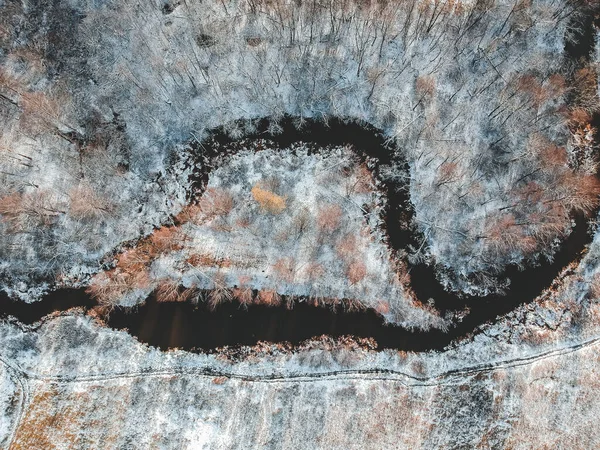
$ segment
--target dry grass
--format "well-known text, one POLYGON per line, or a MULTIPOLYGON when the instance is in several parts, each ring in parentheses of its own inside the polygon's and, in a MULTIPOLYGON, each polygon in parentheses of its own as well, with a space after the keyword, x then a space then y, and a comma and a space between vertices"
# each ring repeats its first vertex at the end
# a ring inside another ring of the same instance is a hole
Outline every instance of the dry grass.
POLYGON ((259 184, 257 184, 251 189, 251 193, 254 199, 260 206, 262 210, 272 214, 280 214, 286 207, 286 199, 276 194, 265 189, 261 188, 259 184))
POLYGON ((225 258, 216 257, 216 256, 205 253, 196 253, 189 256, 185 261, 195 267, 212 267, 227 268, 234 265, 231 259, 225 258))

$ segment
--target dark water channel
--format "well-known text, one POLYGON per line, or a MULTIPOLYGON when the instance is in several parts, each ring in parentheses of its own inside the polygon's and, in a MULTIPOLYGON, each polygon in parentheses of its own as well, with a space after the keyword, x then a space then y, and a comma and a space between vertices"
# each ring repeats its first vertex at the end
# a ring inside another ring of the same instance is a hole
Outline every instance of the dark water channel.
MULTIPOLYGON (((549 286, 565 266, 578 259, 592 237, 584 217, 576 216, 574 230, 561 246, 553 261, 541 261, 539 265, 522 271, 516 267, 508 267, 501 277, 510 279, 511 283, 504 295, 496 294, 483 297, 460 295, 446 291, 436 277, 435 268, 423 265, 411 266, 412 287, 420 300, 434 299, 435 306, 442 314, 468 307, 471 312, 451 330, 413 331, 384 325, 381 317, 371 310, 356 312, 338 312, 299 301, 292 308, 254 305, 245 310, 237 302, 223 304, 211 312, 204 303, 158 303, 152 295, 144 304, 131 310, 117 309, 110 314, 108 321, 110 327, 121 329, 125 328, 140 341, 164 349, 177 347, 189 350, 210 351, 218 347, 252 345, 259 341, 286 342, 296 345, 310 338, 325 335, 334 337, 349 336, 376 339, 379 349, 390 348, 411 351, 441 350, 455 340, 466 337, 479 326, 513 310, 518 305, 530 302, 549 286)), ((398 152, 386 144, 384 136, 377 130, 365 124, 332 120, 327 124, 307 119, 300 129, 295 118, 285 117, 279 124, 283 131, 276 135, 268 134, 269 119, 257 120, 254 131, 246 134, 245 140, 267 139, 282 148, 299 141, 313 143, 315 148, 351 144, 362 161, 368 160, 376 178, 380 167, 391 165, 407 169, 398 152)), ((50 313, 75 307, 92 308, 96 303, 81 289, 62 289, 46 295, 42 301, 31 304, 12 301, 0 291, 0 313, 3 317, 12 316, 24 324, 33 324, 50 313)), ((406 186, 395 185, 382 180, 388 199, 385 216, 388 245, 394 250, 406 249, 410 245, 418 247, 422 237, 417 231, 399 227, 398 223, 410 221, 413 213, 406 186)), ((223 152, 234 152, 245 144, 232 141, 223 130, 216 130, 205 142, 191 144, 201 167, 191 180, 195 190, 202 191, 207 181, 214 159, 223 152)), ((572 62, 588 60, 593 49, 594 26, 592 17, 583 17, 581 25, 564 50, 572 62)), ((600 126, 600 115, 595 114, 593 125, 600 126)))

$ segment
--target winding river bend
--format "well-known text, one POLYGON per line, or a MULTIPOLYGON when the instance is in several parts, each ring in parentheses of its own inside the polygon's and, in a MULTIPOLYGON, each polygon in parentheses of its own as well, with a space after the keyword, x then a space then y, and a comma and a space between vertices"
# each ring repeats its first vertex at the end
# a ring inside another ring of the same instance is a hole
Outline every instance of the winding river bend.
MULTIPOLYGON (((412 286, 419 299, 425 301, 431 298, 440 313, 469 307, 470 312, 463 320, 449 330, 414 331, 384 324, 382 318, 373 310, 337 312, 327 308, 313 306, 301 300, 295 302, 293 308, 253 305, 245 309, 235 302, 219 305, 213 312, 203 303, 160 303, 151 295, 145 303, 131 310, 119 309, 113 311, 107 319, 108 326, 118 329, 126 329, 139 340, 164 350, 177 347, 192 351, 211 351, 219 347, 254 345, 259 341, 284 342, 297 345, 308 339, 324 335, 335 337, 350 335, 359 338, 373 338, 381 349, 390 348, 409 351, 441 350, 452 342, 469 335, 480 325, 512 310, 517 306, 531 301, 551 284, 565 266, 578 259, 591 238, 584 217, 576 216, 574 230, 562 245, 552 262, 544 261, 538 266, 521 271, 516 267, 510 267, 500 276, 511 278, 510 288, 504 295, 496 294, 483 297, 459 295, 446 291, 437 279, 434 267, 419 265, 411 267, 412 286)), ((327 125, 311 120, 301 131, 294 127, 293 118, 287 118, 281 124, 284 132, 276 136, 267 135, 268 119, 262 120, 258 125, 256 134, 247 138, 267 138, 283 148, 297 141, 310 142, 319 146, 352 144, 360 158, 376 158, 379 165, 389 164, 396 153, 386 145, 384 138, 377 130, 364 125, 334 120, 327 125)), ((96 304, 82 289, 62 289, 49 294, 40 302, 28 304, 10 301, 5 295, 0 297, 0 310, 4 316, 13 316, 22 323, 32 324, 54 311, 64 311, 74 307, 91 308, 96 304)), ((415 231, 399 230, 398 222, 412 214, 407 189, 383 182, 389 202, 385 215, 388 243, 393 250, 400 250, 410 244, 415 245, 422 237, 415 231)), ((202 152, 198 157, 204 159, 203 170, 195 175, 192 183, 196 189, 201 189, 208 178, 212 149, 221 148, 227 139, 223 133, 217 132, 196 150, 202 152)))
MULTIPOLYGON (((118 329, 125 328, 140 341, 165 350, 177 347, 192 351, 211 351, 219 347, 253 345, 259 341, 286 342, 296 345, 310 338, 325 335, 336 337, 349 335, 361 338, 373 338, 381 349, 389 348, 410 351, 441 350, 453 342, 470 335, 479 326, 509 312, 519 305, 533 301, 544 289, 548 288, 564 267, 580 258, 583 251, 592 238, 584 216, 574 216, 575 227, 556 253, 552 262, 542 260, 539 265, 522 271, 516 267, 508 267, 500 277, 511 279, 510 287, 504 295, 495 294, 484 297, 460 295, 446 291, 436 277, 436 268, 423 265, 411 266, 412 287, 420 300, 434 299, 435 307, 441 314, 469 307, 470 314, 449 330, 412 331, 384 324, 381 317, 372 310, 348 312, 337 312, 300 301, 295 303, 293 309, 255 305, 245 309, 234 303, 221 304, 212 312, 205 304, 179 303, 160 303, 151 295, 144 304, 132 310, 119 309, 112 312, 107 320, 108 326, 118 329)), ((327 125, 308 119, 302 129, 295 128, 293 117, 286 117, 280 123, 284 131, 276 135, 267 134, 269 119, 259 121, 254 132, 245 139, 268 139, 281 148, 299 141, 314 143, 316 147, 351 144, 361 158, 373 158, 378 166, 393 164, 403 166, 396 151, 387 145, 384 136, 377 130, 367 125, 332 119, 327 125)), ((4 317, 11 316, 25 324, 33 324, 51 313, 77 307, 89 309, 97 304, 81 289, 61 289, 47 295, 42 301, 31 304, 13 301, 0 292, 0 314, 4 317)), ((389 202, 385 217, 388 244, 394 251, 416 244, 422 238, 415 230, 400 230, 397 224, 401 221, 409 222, 412 212, 407 188, 383 182, 389 202)), ((206 142, 192 146, 203 168, 197 172, 191 181, 194 188, 202 190, 208 179, 211 161, 216 155, 216 150, 226 145, 235 149, 235 143, 221 130, 216 130, 206 142)), ((572 61, 588 59, 593 49, 593 20, 590 16, 566 47, 566 52, 572 61)), ((593 124, 597 130, 600 126, 600 114, 595 114, 593 124)))

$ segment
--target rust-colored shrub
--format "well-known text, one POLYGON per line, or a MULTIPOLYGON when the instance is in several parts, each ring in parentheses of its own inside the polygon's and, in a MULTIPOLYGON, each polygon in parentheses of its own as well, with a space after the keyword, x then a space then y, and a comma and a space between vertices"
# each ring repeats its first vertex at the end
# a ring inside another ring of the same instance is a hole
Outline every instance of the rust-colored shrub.
POLYGON ((600 274, 595 274, 592 279, 592 280, 590 284, 590 293, 592 297, 593 298, 591 299, 600 300, 600 274))
POLYGON ((402 286, 405 289, 409 289, 411 285, 411 277, 406 261, 398 259, 395 264, 395 268, 392 283, 402 286))
POLYGON ((251 189, 251 193, 255 201, 259 203, 261 209, 272 214, 278 214, 282 212, 286 207, 286 202, 285 198, 278 195, 265 189, 262 189, 258 183, 251 189))
POLYGON ((445 162, 440 165, 438 172, 437 183, 438 188, 444 184, 450 183, 454 181, 459 177, 457 176, 458 170, 458 164, 455 162, 445 162))
POLYGON ((338 229, 340 225, 342 216, 342 210, 340 206, 335 204, 327 204, 319 208, 317 216, 317 223, 320 229, 327 232, 332 232, 338 229))
POLYGON ((355 193, 362 194, 372 192, 374 183, 373 181, 373 177, 371 172, 368 168, 364 162, 356 167, 354 172, 355 180, 350 189, 348 193, 355 193))
POLYGON ((592 66, 586 66, 576 71, 573 82, 576 93, 576 101, 579 106, 586 109, 591 110, 597 109, 597 101, 595 100, 597 87, 597 77, 596 72, 592 66))
POLYGON ((0 215, 2 215, 2 220, 8 222, 14 223, 18 221, 19 216, 22 212, 22 206, 23 202, 22 195, 18 193, 13 193, 1 198, 0 199, 0 215))
POLYGON ((365 306, 360 300, 356 299, 343 299, 342 303, 345 310, 349 312, 357 312, 366 310, 365 306))
POLYGON ((390 306, 388 302, 383 301, 379 300, 375 308, 376 312, 381 315, 383 315, 388 314, 390 310, 390 306))
POLYGON ((112 308, 117 302, 131 287, 127 276, 117 271, 113 271, 109 272, 102 272, 93 277, 92 281, 85 292, 98 301, 101 305, 112 308))
POLYGON ((574 108, 571 110, 569 110, 568 116, 568 120, 575 126, 584 126, 590 123, 592 119, 592 114, 586 110, 582 108, 574 108))
POLYGON ((152 259, 150 255, 141 248, 135 248, 124 251, 118 258, 117 263, 117 268, 121 269, 124 273, 132 273, 139 272, 145 270, 150 263, 152 259))
POLYGON ((202 212, 201 206, 197 204, 190 204, 183 207, 181 211, 174 217, 174 222, 179 225, 184 224, 189 222, 196 223, 198 218, 202 212))
POLYGON ((566 149, 564 147, 560 147, 554 144, 549 144, 540 150, 539 155, 540 156, 539 160, 543 168, 547 169, 554 170, 562 168, 563 169, 567 167, 568 161, 568 157, 566 149))
POLYGON ((550 173, 563 171, 567 168, 568 158, 566 149, 555 144, 541 134, 534 134, 529 140, 527 144, 527 150, 530 156, 536 159, 537 162, 546 173, 550 173))
POLYGON ((365 264, 362 261, 356 260, 349 264, 347 271, 347 277, 351 284, 355 284, 363 280, 367 273, 367 269, 365 264))
POLYGON ((257 298, 257 303, 262 304, 269 306, 277 306, 281 304, 281 296, 274 290, 259 290, 257 298))
POLYGON ((155 292, 157 302, 178 302, 186 300, 180 296, 179 285, 178 281, 171 279, 163 279, 159 281, 159 282, 155 292))
POLYGON ((586 213, 590 213, 598 205, 600 192, 600 183, 595 175, 584 175, 568 172, 560 180, 562 185, 567 190, 568 194, 564 200, 565 203, 569 209, 574 209, 586 213))
POLYGON ((253 291, 247 284, 251 281, 251 278, 243 275, 238 278, 238 286, 232 290, 232 294, 234 298, 244 306, 246 306, 252 303, 254 298, 253 291))
POLYGON ((158 254, 173 251, 180 250, 183 248, 182 243, 182 236, 178 227, 173 226, 169 227, 162 227, 154 231, 150 236, 148 241, 152 247, 152 251, 158 254))
POLYGON ((232 300, 232 294, 231 290, 227 287, 225 278, 224 274, 217 272, 213 277, 213 287, 211 291, 208 296, 208 303, 209 309, 213 310, 217 308, 217 306, 224 302, 232 300))
POLYGON ((19 104, 22 110, 21 118, 21 122, 24 127, 31 130, 44 130, 52 132, 64 139, 71 141, 69 137, 62 130, 77 131, 74 127, 69 124, 69 120, 66 113, 66 106, 70 104, 71 100, 66 93, 49 95, 43 92, 21 92, 19 104))
POLYGON ((566 80, 564 76, 560 74, 553 74, 548 78, 547 83, 547 89, 550 97, 555 98, 560 96, 564 94, 567 90, 567 84, 566 80))
POLYGON ((548 99, 548 93, 542 86, 539 81, 535 76, 528 74, 519 76, 516 80, 516 89, 522 93, 528 95, 534 103, 537 108, 548 99))
POLYGON ((42 190, 37 190, 34 192, 22 194, 16 192, 8 195, 0 199, 0 210, 1 220, 10 224, 12 231, 18 231, 28 227, 41 225, 46 226, 53 224, 58 215, 66 213, 62 208, 62 204, 58 197, 50 191, 42 190))
POLYGON ((241 305, 246 306, 252 303, 254 298, 252 289, 247 287, 240 287, 238 288, 232 288, 232 294, 233 298, 237 300, 241 305))
POLYGON ((486 221, 486 230, 485 237, 487 238, 486 245, 489 250, 498 253, 504 253, 517 250, 527 254, 532 252, 537 249, 538 244, 533 236, 528 235, 524 226, 518 223, 515 219, 514 215, 510 213, 502 213, 491 217, 486 221))
POLYGON ((216 256, 204 253, 195 253, 191 255, 186 259, 187 263, 195 267, 213 267, 226 268, 230 267, 234 264, 230 259, 217 257, 216 256))

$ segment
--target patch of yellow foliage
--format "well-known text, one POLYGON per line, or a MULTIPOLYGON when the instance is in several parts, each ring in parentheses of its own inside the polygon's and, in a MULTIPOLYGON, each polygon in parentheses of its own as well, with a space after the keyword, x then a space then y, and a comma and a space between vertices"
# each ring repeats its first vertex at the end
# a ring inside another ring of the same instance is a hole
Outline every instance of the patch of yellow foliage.
POLYGON ((274 214, 278 214, 282 212, 286 207, 286 202, 285 198, 278 195, 267 190, 263 189, 257 183, 251 190, 252 195, 255 201, 259 203, 262 209, 270 213, 274 214))

